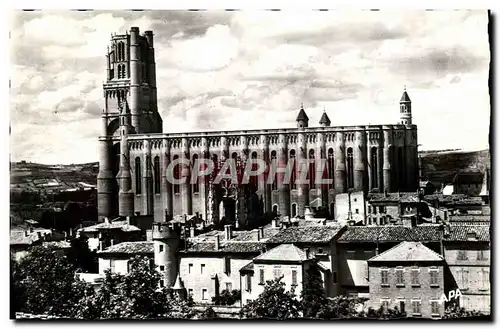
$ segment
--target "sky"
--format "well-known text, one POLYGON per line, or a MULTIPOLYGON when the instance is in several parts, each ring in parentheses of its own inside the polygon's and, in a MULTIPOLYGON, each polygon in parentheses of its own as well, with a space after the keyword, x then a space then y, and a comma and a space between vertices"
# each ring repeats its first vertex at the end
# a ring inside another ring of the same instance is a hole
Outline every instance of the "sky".
POLYGON ((204 12, 172 11, 102 11, 84 12, 60 11, 12 12, 10 24, 10 90, 11 160, 56 164, 65 164, 97 161, 100 114, 104 105, 102 85, 106 76, 105 54, 112 33, 124 33, 133 26, 154 31, 157 72, 158 107, 163 119, 164 133, 212 130, 233 130, 296 127, 295 119, 302 103, 310 119, 309 126, 317 126, 322 113, 326 111, 333 125, 397 124, 399 120, 399 101, 405 85, 412 101, 413 123, 418 125, 418 139, 422 150, 451 149, 479 150, 487 148, 490 119, 488 16, 485 10, 442 10, 438 11, 400 10, 363 11, 359 10, 317 11, 238 11, 228 12, 211 10, 204 12))

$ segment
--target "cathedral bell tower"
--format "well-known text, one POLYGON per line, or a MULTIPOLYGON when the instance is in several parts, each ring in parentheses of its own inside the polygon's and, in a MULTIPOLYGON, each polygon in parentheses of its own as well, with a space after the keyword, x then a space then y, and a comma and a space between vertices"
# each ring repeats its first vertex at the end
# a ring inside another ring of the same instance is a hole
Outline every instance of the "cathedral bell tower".
POLYGON ((130 169, 128 154, 128 149, 125 149, 129 134, 161 133, 163 124, 157 105, 156 74, 153 35, 153 31, 147 31, 140 35, 138 27, 132 27, 129 32, 119 35, 113 33, 106 55, 106 81, 103 85, 104 93, 104 107, 101 117, 101 131, 99 139, 99 172, 97 180, 98 200, 98 217, 100 221, 106 218, 130 213, 130 205, 126 205, 128 201, 130 169))
POLYGON ((400 101, 400 120, 401 124, 406 125, 411 125, 412 123, 411 105, 411 101, 405 87, 404 90, 403 94, 400 101))

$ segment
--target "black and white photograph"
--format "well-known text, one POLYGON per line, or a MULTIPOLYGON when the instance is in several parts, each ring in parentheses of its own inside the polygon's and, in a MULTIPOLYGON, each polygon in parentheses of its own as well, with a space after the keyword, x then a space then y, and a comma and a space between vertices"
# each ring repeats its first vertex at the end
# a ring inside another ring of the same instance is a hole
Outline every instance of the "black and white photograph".
POLYGON ((125 320, 210 321, 293 320, 357 322, 392 321, 419 322, 470 320, 492 321, 492 233, 490 229, 492 177, 492 12, 486 9, 411 9, 249 10, 241 9, 99 10, 13 9, 9 14, 9 107, 10 319, 15 322, 73 320, 125 320))

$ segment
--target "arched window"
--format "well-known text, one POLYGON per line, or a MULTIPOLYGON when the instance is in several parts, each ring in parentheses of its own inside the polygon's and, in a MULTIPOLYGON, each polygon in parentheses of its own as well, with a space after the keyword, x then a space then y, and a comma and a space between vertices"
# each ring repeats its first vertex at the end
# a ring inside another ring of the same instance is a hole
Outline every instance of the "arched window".
POLYGON ((157 194, 161 193, 160 189, 161 183, 160 185, 161 180, 160 165, 160 160, 158 156, 157 155, 154 159, 154 188, 155 194, 157 194))
MULTIPOLYGON (((296 158, 296 154, 295 150, 292 149, 290 152, 289 159, 293 164, 293 166, 292 168, 290 181, 291 185, 291 189, 297 189, 296 182, 296 173, 297 169, 296 158)), ((293 205, 292 207, 292 214, 293 212, 293 205)))
MULTIPOLYGON (((257 156, 257 152, 252 152, 251 157, 253 162, 252 163, 252 171, 255 172, 256 168, 257 170, 258 165, 256 162, 257 156)), ((250 185, 256 187, 258 186, 258 175, 252 175, 249 180, 250 185)))
POLYGON ((334 152, 333 148, 330 148, 328 151, 328 160, 327 167, 328 179, 332 181, 331 182, 329 185, 329 189, 334 189, 334 173, 335 169, 334 158, 334 152))
POLYGON ((118 64, 118 79, 121 79, 122 77, 122 65, 120 64, 118 64))
MULTIPOLYGON (((198 170, 197 171, 193 171, 194 173, 199 172, 200 168, 200 165, 198 161, 198 155, 196 154, 194 154, 192 158, 193 167, 196 166, 198 166, 198 170)), ((199 193, 199 175, 197 175, 196 179, 193 185, 193 193, 199 193)))
POLYGON ((140 195, 142 191, 141 169, 141 161, 140 157, 136 157, 135 160, 135 181, 136 191, 136 195, 140 195))
POLYGON ((404 159, 403 149, 404 148, 400 147, 398 149, 397 169, 398 175, 398 185, 400 189, 404 189, 405 188, 405 184, 404 159))
POLYGON ((292 206, 291 216, 293 217, 297 216, 297 204, 295 203, 293 203, 292 206))
POLYGON ((122 68, 122 78, 126 78, 127 76, 126 71, 126 67, 123 63, 122 68))
MULTIPOLYGON (((277 162, 276 164, 277 159, 277 155, 276 151, 273 150, 271 153, 271 165, 277 166, 277 162)), ((277 190, 277 173, 275 173, 272 181, 271 188, 272 191, 277 190)))
POLYGON ((118 53, 119 61, 123 61, 125 58, 125 47, 123 42, 119 42, 118 45, 118 53))
POLYGON ((352 148, 348 148, 347 151, 347 188, 349 189, 354 187, 353 165, 353 150, 352 148))
MULTIPOLYGON (((180 179, 180 175, 181 167, 180 169, 181 164, 177 164, 173 169, 173 177, 175 180, 179 180, 180 179)), ((180 193, 180 184, 175 182, 173 188, 174 194, 176 194, 180 193)), ((179 157, 178 155, 174 155, 173 160, 174 161, 176 161, 179 157)))
POLYGON ((378 188, 378 154, 376 146, 371 148, 370 162, 371 178, 372 184, 372 188, 378 188))
POLYGON ((275 204, 272 209, 273 209, 273 212, 277 214, 279 210, 278 206, 279 205, 275 204))
POLYGON ((315 165, 315 158, 314 151, 312 148, 309 152, 309 168, 308 172, 309 182, 309 187, 310 189, 314 189, 315 187, 316 170, 315 165))

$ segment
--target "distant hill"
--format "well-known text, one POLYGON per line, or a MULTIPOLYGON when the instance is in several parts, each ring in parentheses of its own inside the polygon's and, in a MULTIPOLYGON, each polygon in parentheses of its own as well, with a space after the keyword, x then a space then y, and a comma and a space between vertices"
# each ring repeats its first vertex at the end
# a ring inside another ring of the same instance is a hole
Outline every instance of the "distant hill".
POLYGON ((420 152, 421 161, 422 179, 430 181, 437 185, 451 183, 456 173, 467 171, 479 171, 483 172, 487 169, 491 169, 491 162, 489 150, 466 152, 458 150, 444 150, 440 151, 430 151, 420 152))

